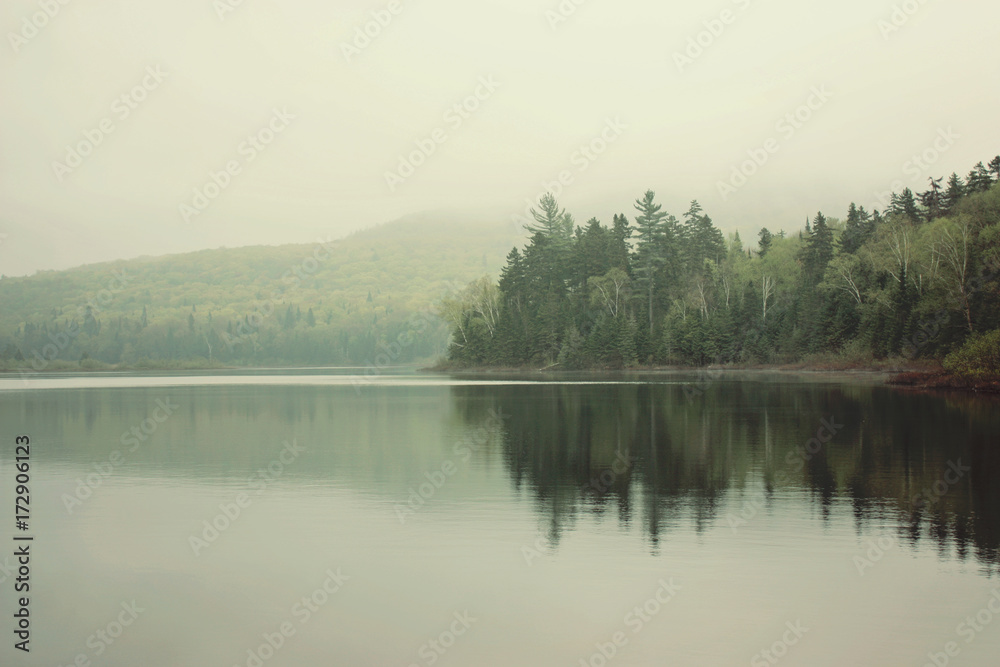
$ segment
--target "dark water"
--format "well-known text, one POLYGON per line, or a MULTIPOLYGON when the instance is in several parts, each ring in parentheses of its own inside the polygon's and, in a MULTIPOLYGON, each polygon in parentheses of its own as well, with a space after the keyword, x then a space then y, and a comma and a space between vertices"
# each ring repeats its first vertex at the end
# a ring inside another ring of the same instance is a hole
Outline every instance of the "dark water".
POLYGON ((1000 416, 997 403, 983 397, 905 393, 862 381, 818 381, 767 375, 546 377, 546 382, 404 375, 366 381, 317 372, 298 374, 0 379, 0 485, 7 510, 0 521, 3 665, 247 665, 835 665, 998 665, 1000 661, 1000 416), (31 436, 31 654, 13 650, 14 443, 17 433, 31 436))

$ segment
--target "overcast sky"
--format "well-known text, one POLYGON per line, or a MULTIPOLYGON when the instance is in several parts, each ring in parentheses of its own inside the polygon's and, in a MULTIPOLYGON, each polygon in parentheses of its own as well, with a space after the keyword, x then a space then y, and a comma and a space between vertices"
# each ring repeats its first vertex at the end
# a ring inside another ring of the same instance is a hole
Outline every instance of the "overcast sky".
POLYGON ((841 218, 852 199, 869 206, 894 182, 924 190, 929 175, 966 174, 973 164, 999 154, 1000 4, 994 0, 910 0, 898 9, 896 0, 655 2, 651 0, 384 0, 171 0, 5 0, 0 17, 5 42, 0 48, 0 274, 17 275, 105 260, 213 247, 312 241, 415 213, 452 210, 508 222, 565 172, 560 201, 581 221, 627 211, 644 189, 654 189, 668 211, 679 216, 695 197, 723 230, 798 229, 817 209, 841 218), (761 164, 746 164, 746 183, 731 172, 753 154, 761 164), (399 165, 421 146, 413 173, 399 165), (907 163, 925 151, 932 165, 907 163), (369 27, 368 44, 356 30, 381 17, 369 27))

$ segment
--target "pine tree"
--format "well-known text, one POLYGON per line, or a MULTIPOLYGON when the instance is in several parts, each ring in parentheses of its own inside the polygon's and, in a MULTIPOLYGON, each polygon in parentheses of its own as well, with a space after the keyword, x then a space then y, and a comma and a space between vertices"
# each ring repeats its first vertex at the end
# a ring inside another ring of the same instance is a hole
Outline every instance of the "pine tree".
POLYGON ((949 178, 947 183, 947 187, 943 196, 943 207, 944 215, 949 215, 954 211, 957 204, 966 194, 966 187, 963 181, 954 171, 949 178))
POLYGON ((515 246, 508 254, 506 266, 502 269, 499 284, 501 291, 506 297, 511 298, 520 295, 523 289, 524 273, 524 268, 520 252, 515 246))
POLYGON ((943 178, 929 178, 930 185, 930 189, 920 194, 919 198, 921 205, 927 210, 927 221, 933 221, 943 215, 943 194, 941 191, 943 178))
POLYGON ((690 205, 689 210, 683 215, 684 223, 678 227, 682 232, 678 243, 684 256, 684 274, 689 275, 700 275, 704 273, 704 263, 706 259, 710 260, 714 263, 718 263, 725 254, 725 240, 721 232, 713 225, 710 217, 704 214, 701 205, 694 199, 690 205))
POLYGON ((589 277, 604 275, 611 267, 611 260, 609 256, 611 240, 609 231, 601 225, 597 218, 592 218, 585 229, 578 229, 577 239, 574 245, 575 255, 574 261, 575 287, 581 290, 586 284, 589 277))
POLYGON ((863 207, 858 207, 853 201, 849 207, 844 231, 839 241, 842 252, 849 254, 854 254, 860 249, 872 234, 873 228, 871 217, 863 207))
POLYGON ((548 239, 557 240, 561 242, 569 240, 572 234, 572 218, 564 209, 560 209, 554 196, 547 192, 539 201, 539 210, 532 208, 531 214, 536 224, 525 224, 525 229, 533 234, 540 233, 548 239))
POLYGON ((988 165, 989 174, 991 173, 994 181, 1000 181, 1000 156, 996 156, 988 165))
POLYGON ((760 258, 764 258, 771 248, 773 241, 773 234, 766 228, 762 228, 759 233, 759 237, 758 248, 759 246, 758 254, 760 258))
POLYGON ((697 227, 703 211, 702 207, 696 200, 692 200, 688 209, 682 216, 682 221, 677 227, 675 241, 681 257, 684 273, 688 273, 691 268, 698 266, 698 231, 697 227))
POLYGON ((887 350, 890 355, 898 355, 902 349, 903 342, 907 329, 915 298, 914 291, 908 283, 906 267, 900 269, 899 279, 896 283, 892 296, 892 316, 887 323, 889 338, 887 346, 887 350))
POLYGON ((612 268, 618 268, 630 275, 631 269, 629 239, 633 232, 628 219, 624 214, 614 215, 613 226, 611 232, 612 238, 609 250, 609 256, 612 268))
POLYGON ((639 283, 644 285, 647 296, 649 333, 652 339, 654 328, 654 299, 656 288, 656 275, 666 260, 664 249, 665 222, 668 213, 662 211, 662 206, 654 203, 655 193, 651 190, 647 190, 642 198, 636 200, 635 207, 639 212, 636 221, 638 236, 636 257, 638 264, 639 283))
POLYGON ((820 211, 813 220, 811 232, 806 239, 805 256, 805 263, 806 271, 811 274, 818 282, 833 256, 833 234, 824 215, 820 211))
POLYGON ((993 181, 983 162, 979 162, 975 166, 966 179, 966 185, 968 193, 971 194, 988 191, 992 185, 993 181))
POLYGON ((893 193, 890 205, 890 212, 899 215, 904 215, 914 222, 920 222, 922 218, 918 208, 914 194, 911 189, 907 187, 899 194, 893 193))

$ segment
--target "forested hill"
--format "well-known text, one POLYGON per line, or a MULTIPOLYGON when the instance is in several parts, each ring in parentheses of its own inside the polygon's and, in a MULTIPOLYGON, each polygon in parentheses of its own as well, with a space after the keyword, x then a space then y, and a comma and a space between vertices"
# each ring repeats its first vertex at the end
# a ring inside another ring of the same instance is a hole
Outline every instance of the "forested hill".
POLYGON ((453 365, 574 368, 629 367, 644 364, 700 366, 715 363, 783 363, 803 360, 844 361, 863 364, 888 357, 945 359, 949 371, 1000 375, 1000 211, 999 156, 987 165, 979 162, 965 178, 929 179, 927 191, 917 194, 909 189, 893 194, 886 211, 870 211, 851 203, 843 220, 817 213, 802 230, 789 234, 765 228, 747 244, 737 234, 726 239, 696 201, 679 218, 664 211, 650 190, 636 201, 632 220, 620 214, 607 227, 594 218, 581 226, 548 195, 533 212, 530 243, 511 252, 498 283, 480 279, 446 301, 444 311, 454 331, 449 357, 453 365))
POLYGON ((331 243, 221 249, 84 266, 70 270, 41 272, 29 277, 0 279, 0 368, 36 370, 68 367, 83 359, 85 368, 105 364, 168 365, 172 362, 268 365, 282 364, 305 365, 319 364, 366 365, 384 353, 379 362, 403 363, 426 360, 445 353, 448 328, 431 313, 442 298, 484 273, 496 275, 518 234, 510 225, 421 216, 365 230, 331 243))

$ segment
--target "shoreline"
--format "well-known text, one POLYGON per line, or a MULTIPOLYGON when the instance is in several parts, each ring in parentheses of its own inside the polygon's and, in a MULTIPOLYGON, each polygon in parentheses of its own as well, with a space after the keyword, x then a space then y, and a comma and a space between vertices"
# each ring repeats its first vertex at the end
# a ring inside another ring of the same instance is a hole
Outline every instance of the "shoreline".
POLYGON ((564 371, 553 368, 513 367, 454 367, 446 364, 420 369, 424 371, 461 374, 558 373, 622 373, 651 374, 669 372, 705 373, 752 372, 781 374, 790 376, 809 374, 832 378, 865 376, 878 378, 881 384, 903 390, 965 392, 988 394, 1000 394, 1000 376, 968 377, 946 372, 937 361, 931 360, 920 362, 892 360, 879 363, 838 362, 800 362, 776 364, 716 365, 701 367, 663 366, 646 366, 627 369, 584 369, 564 371))
MULTIPOLYGON (((632 368, 599 368, 564 370, 554 367, 460 367, 440 362, 430 366, 405 366, 421 373, 444 373, 462 375, 553 374, 558 373, 629 374, 689 373, 693 374, 759 372, 792 376, 808 374, 832 378, 865 376, 878 378, 881 384, 905 390, 963 392, 1000 394, 1000 377, 966 377, 946 372, 936 361, 918 362, 895 360, 873 363, 822 361, 773 364, 711 365, 703 367, 671 366, 643 366, 632 368)), ((291 371, 334 369, 348 369, 366 370, 360 366, 230 366, 222 364, 175 363, 128 365, 66 362, 52 365, 40 370, 26 368, 0 369, 0 378, 67 373, 82 373, 93 374, 112 373, 237 371, 241 372, 286 370, 291 371)))

